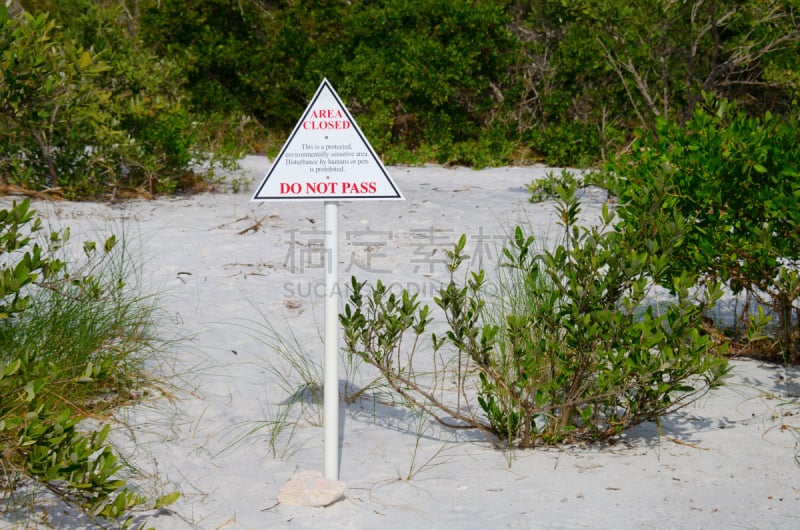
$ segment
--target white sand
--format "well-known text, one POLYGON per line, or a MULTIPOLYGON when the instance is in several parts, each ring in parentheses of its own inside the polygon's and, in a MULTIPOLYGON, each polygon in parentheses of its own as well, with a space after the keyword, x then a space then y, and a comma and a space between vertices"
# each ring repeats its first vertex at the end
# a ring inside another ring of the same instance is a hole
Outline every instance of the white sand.
MULTIPOLYGON (((345 407, 341 414, 340 480, 347 485, 346 499, 324 509, 276 505, 277 492, 297 469, 323 470, 322 412, 309 404, 305 420, 292 433, 288 428, 271 440, 269 423, 279 424, 280 403, 287 399, 286 383, 268 367, 279 365, 269 327, 298 347, 321 380, 323 320, 321 246, 325 228, 322 203, 249 202, 250 195, 270 166, 266 158, 248 157, 243 164, 253 183, 241 192, 124 203, 119 205, 34 202, 34 207, 51 223, 71 226, 74 241, 124 227, 129 244, 142 250, 144 282, 162 295, 164 334, 190 337, 153 367, 170 393, 120 412, 121 423, 114 428, 114 441, 142 473, 134 479, 149 495, 178 490, 183 497, 159 515, 144 514, 138 519, 159 529, 376 528, 432 529, 481 528, 800 528, 800 467, 796 461, 799 429, 798 371, 747 360, 732 361, 733 375, 725 386, 664 419, 660 436, 653 424, 640 425, 610 447, 562 447, 505 454, 492 449, 477 433, 453 433, 403 410, 365 401, 345 407)), ((556 235, 552 203, 529 204, 524 184, 545 173, 545 168, 463 169, 389 167, 407 201, 341 202, 341 278, 379 279, 421 292, 427 300, 446 275, 439 249, 450 246, 464 232, 470 238, 466 251, 490 269, 497 264, 497 247, 517 222, 539 236, 556 235)), ((71 510, 48 508, 57 528, 92 528, 71 510)), ((592 189, 584 195, 587 219, 592 219, 606 196, 592 189)), ((301 385, 295 373, 288 382, 301 385)))

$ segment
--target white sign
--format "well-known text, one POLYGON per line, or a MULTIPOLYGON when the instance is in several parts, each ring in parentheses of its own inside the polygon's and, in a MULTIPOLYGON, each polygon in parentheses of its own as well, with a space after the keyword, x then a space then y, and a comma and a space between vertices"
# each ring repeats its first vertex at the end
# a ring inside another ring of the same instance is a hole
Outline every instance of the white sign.
POLYGON ((293 131, 276 158, 272 167, 253 196, 252 200, 384 200, 404 199, 373 149, 326 78, 321 84, 293 131))

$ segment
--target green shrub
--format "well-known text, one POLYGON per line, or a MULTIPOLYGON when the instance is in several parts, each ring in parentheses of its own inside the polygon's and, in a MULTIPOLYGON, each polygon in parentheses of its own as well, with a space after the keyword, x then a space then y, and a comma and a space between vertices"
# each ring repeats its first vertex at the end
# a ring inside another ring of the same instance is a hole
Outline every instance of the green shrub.
POLYGON ((559 194, 559 190, 564 187, 569 188, 574 188, 583 187, 585 179, 581 176, 577 176, 574 172, 567 170, 562 170, 559 175, 552 171, 548 171, 544 178, 537 179, 526 185, 527 190, 530 194, 529 201, 532 203, 539 203, 546 200, 557 198, 559 194))
POLYGON ((497 141, 483 138, 498 105, 499 87, 507 83, 507 66, 514 60, 516 44, 506 25, 510 21, 503 2, 465 2, 461 0, 416 0, 361 2, 232 3, 226 0, 181 1, 147 1, 141 3, 140 35, 156 53, 186 67, 185 87, 195 106, 251 116, 269 132, 289 132, 322 78, 329 78, 378 152, 388 152, 390 160, 454 163, 504 163, 503 153, 472 153, 473 148, 497 141))
MULTIPOLYGON (((29 200, 15 205, 10 209, 0 210, 0 256, 26 251, 16 262, 1 262, 0 273, 0 323, 28 307, 31 298, 25 294, 28 286, 38 279, 47 280, 64 268, 64 262, 42 255, 45 251, 37 242, 31 243, 32 234, 43 229, 40 218, 33 217, 35 212, 31 210, 29 200)), ((50 237, 50 241, 57 244, 61 239, 61 235, 54 233, 50 237)))
POLYGON ((5 6, 0 6, 0 124, 0 176, 5 182, 35 189, 87 185, 88 180, 103 180, 113 176, 118 166, 112 145, 128 142, 122 132, 115 127, 106 103, 110 94, 95 84, 95 80, 109 67, 92 52, 66 39, 60 39, 54 22, 45 15, 35 17, 26 13, 16 17, 8 17, 5 6))
POLYGON ((26 11, 9 18, 5 5, 0 5, 0 169, 0 182, 30 189, 47 190, 73 198, 114 195, 130 190, 155 194, 188 187, 207 177, 186 178, 194 166, 207 162, 229 166, 238 150, 227 145, 203 145, 197 118, 183 104, 179 89, 181 72, 175 65, 148 52, 121 26, 121 7, 104 7, 95 3, 76 0, 69 5, 74 8, 56 12, 58 19, 45 10, 36 15, 26 11))
POLYGON ((540 154, 543 163, 556 167, 570 166, 579 167, 589 167, 599 158, 601 151, 600 130, 595 125, 575 120, 564 122, 562 117, 554 117, 553 120, 521 135, 523 139, 536 153, 540 154))
MULTIPOLYGON (((99 250, 94 242, 84 242, 85 264, 68 272, 66 262, 57 258, 55 252, 65 242, 69 232, 52 233, 43 248, 36 237, 42 225, 26 201, 0 212, 0 310, 0 451, 4 462, 0 471, 0 495, 13 501, 15 486, 22 477, 32 478, 65 501, 80 507, 89 517, 118 520, 123 528, 130 524, 130 510, 149 501, 128 488, 120 476, 123 466, 106 440, 109 426, 90 433, 79 424, 86 416, 99 414, 120 403, 133 399, 142 386, 145 356, 161 343, 154 334, 153 301, 135 294, 129 256, 122 244, 112 235, 99 250)), ((177 498, 171 494, 154 502, 162 506, 177 498)))
POLYGON ((610 165, 619 176, 620 216, 627 225, 636 226, 655 211, 673 208, 687 218, 687 231, 673 262, 676 271, 724 281, 736 293, 747 292, 773 309, 779 320, 778 337, 785 362, 800 360, 800 309, 796 308, 800 295, 800 151, 800 130, 797 118, 784 118, 767 113, 761 118, 750 117, 725 100, 716 101, 710 96, 685 125, 659 120, 656 134, 643 134, 626 154, 610 165))
MULTIPOLYGON (((174 148, 184 133, 205 151, 219 154, 220 146, 258 146, 268 141, 277 150, 322 78, 330 78, 378 152, 393 161, 487 164, 505 164, 510 147, 524 155, 516 158, 584 168, 628 145, 637 126, 653 131, 657 118, 686 119, 704 90, 740 101, 751 113, 785 113, 799 92, 797 5, 791 0, 742 0, 728 10, 707 1, 641 0, 539 0, 530 3, 501 0, 416 0, 239 2, 228 0, 140 0, 133 3, 114 0, 23 0, 11 3, 35 15, 48 12, 72 42, 97 55, 111 68, 103 74, 101 86, 111 92, 119 127, 129 133, 143 151, 174 148), (139 127, 149 116, 143 110, 158 99, 153 108, 167 115, 164 134, 148 137, 154 127, 139 127), (243 116, 260 138, 244 138, 239 127, 243 116)), ((157 189, 163 184, 152 178, 146 185, 157 189)), ((153 164, 166 162, 154 156, 153 164)))
POLYGON ((392 143, 405 145, 412 149, 423 143, 435 145, 448 158, 464 157, 458 146, 463 142, 472 142, 480 138, 498 104, 497 95, 490 87, 504 84, 506 67, 514 59, 516 45, 506 26, 510 19, 500 4, 491 2, 468 2, 448 0, 404 0, 399 2, 383 1, 369 4, 361 3, 348 8, 343 30, 344 42, 337 40, 341 53, 322 61, 322 57, 312 62, 318 72, 331 71, 341 93, 351 95, 357 102, 356 109, 363 113, 383 116, 387 119, 376 128, 364 129, 367 135, 391 131, 392 143))
POLYGON ((664 279, 685 225, 668 211, 635 230, 618 222, 606 208, 599 226, 588 228, 577 225, 580 205, 572 189, 561 189, 558 210, 564 229, 563 241, 551 250, 535 250, 534 240, 517 227, 512 243, 504 250, 507 273, 499 283, 495 299, 486 295, 487 279, 484 271, 470 273, 462 284, 455 277, 465 259, 465 236, 448 252, 451 280, 434 299, 446 318, 445 335, 432 335, 434 361, 422 369, 415 351, 430 322, 428 306, 420 307, 415 295, 390 293, 380 282, 366 294, 365 283, 352 279, 353 291, 341 317, 347 350, 380 370, 391 387, 412 404, 448 425, 475 427, 508 444, 522 447, 573 440, 597 441, 611 437, 644 420, 654 420, 686 403, 719 380, 726 370, 726 361, 714 353, 712 339, 701 332, 703 314, 721 294, 714 284, 696 295, 689 294, 697 278, 685 273, 671 278, 675 297, 662 303, 652 297, 656 279, 664 279), (403 350, 405 334, 412 335, 411 346, 403 350), (447 356, 448 345, 456 351, 447 356))

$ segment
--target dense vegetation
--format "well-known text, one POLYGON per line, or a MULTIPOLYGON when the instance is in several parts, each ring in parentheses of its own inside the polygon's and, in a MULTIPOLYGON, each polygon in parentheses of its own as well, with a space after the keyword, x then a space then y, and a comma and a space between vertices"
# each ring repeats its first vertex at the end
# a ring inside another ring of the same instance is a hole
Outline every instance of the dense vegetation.
MULTIPOLYGON (((55 13, 19 12, 10 16, 5 7, 0 7, 0 184, 50 192, 73 198, 100 196, 113 197, 134 190, 138 193, 163 193, 194 185, 190 170, 192 165, 207 161, 210 147, 203 139, 197 116, 182 102, 185 98, 180 88, 183 73, 167 61, 138 46, 119 23, 119 6, 104 7, 93 2, 76 2, 55 13)), ((212 162, 225 163, 226 157, 223 150, 211 156, 212 162)))
POLYGON ((188 93, 196 107, 234 110, 282 136, 292 125, 323 76, 331 80, 377 149, 391 160, 492 165, 543 160, 553 165, 591 163, 626 146, 637 127, 654 131, 656 118, 687 120, 704 91, 742 102, 752 113, 789 113, 799 90, 797 6, 794 1, 616 0, 601 2, 582 0, 453 0, 287 1, 174 0, 137 2, 138 35, 158 55, 184 66, 188 93))
POLYGON ((638 137, 629 153, 617 157, 611 167, 615 173, 626 177, 611 185, 624 206, 618 211, 627 225, 646 226, 645 220, 663 211, 679 213, 687 222, 685 232, 669 268, 673 274, 690 273, 702 280, 721 281, 746 301, 729 335, 747 335, 750 342, 761 337, 762 325, 773 319, 770 335, 777 337, 776 341, 759 341, 759 354, 792 363, 800 362, 800 200, 800 130, 796 119, 784 119, 768 112, 761 118, 751 117, 727 101, 708 99, 705 105, 697 107, 692 118, 682 125, 662 120, 656 122, 656 134, 638 137), (768 307, 768 317, 756 311, 768 307))
POLYGON ((602 3, 585 0, 157 0, 14 0, 0 38, 3 77, 0 81, 0 174, 6 182, 36 188, 62 186, 75 195, 104 194, 131 187, 162 193, 193 184, 185 170, 205 153, 228 154, 277 148, 324 76, 333 83, 377 150, 390 162, 433 161, 481 166, 539 161, 560 165, 590 165, 627 147, 638 128, 655 134, 658 119, 685 123, 706 94, 736 102, 753 117, 768 111, 779 117, 798 113, 800 34, 795 0, 610 0, 602 3))

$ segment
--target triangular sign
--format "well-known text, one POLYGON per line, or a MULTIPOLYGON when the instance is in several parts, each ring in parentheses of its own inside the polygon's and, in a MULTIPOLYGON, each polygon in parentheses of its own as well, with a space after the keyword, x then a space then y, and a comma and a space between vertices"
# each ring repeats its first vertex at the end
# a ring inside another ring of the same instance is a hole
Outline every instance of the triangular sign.
POLYGON ((252 200, 382 200, 404 199, 375 152, 327 79, 323 79, 314 96, 275 160, 273 165, 253 196, 252 200))

